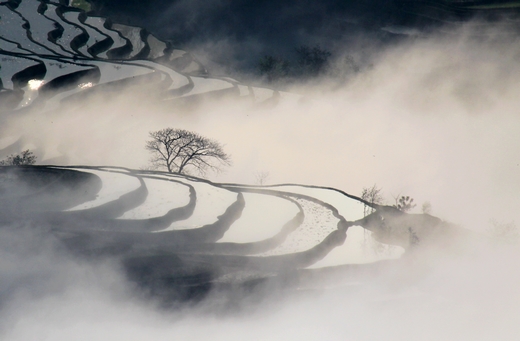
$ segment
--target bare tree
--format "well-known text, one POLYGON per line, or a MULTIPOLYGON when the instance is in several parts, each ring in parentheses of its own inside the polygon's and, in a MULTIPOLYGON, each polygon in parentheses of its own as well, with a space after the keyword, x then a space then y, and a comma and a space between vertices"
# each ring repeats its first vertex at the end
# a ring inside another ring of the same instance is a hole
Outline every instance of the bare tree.
POLYGON ((154 167, 164 167, 171 173, 187 174, 191 169, 204 176, 207 170, 220 171, 222 166, 231 164, 230 157, 224 152, 222 147, 218 142, 202 136, 194 132, 180 129, 167 128, 158 131, 150 132, 149 135, 151 139, 146 142, 145 148, 152 153, 151 161, 154 167))
POLYGON ((26 150, 18 154, 9 155, 6 159, 0 161, 0 166, 10 166, 27 165, 31 165, 35 164, 36 160, 36 156, 30 150, 26 150))
MULTIPOLYGON (((383 204, 384 199, 381 193, 382 188, 378 188, 376 184, 375 184, 371 187, 364 187, 361 194, 361 199, 362 199, 367 202, 380 205, 383 204)), ((363 212, 365 217, 375 211, 375 209, 368 205, 364 204, 363 212)))
POLYGON ((261 186, 265 185, 270 175, 271 174, 267 171, 261 171, 256 173, 255 172, 256 184, 257 184, 261 186))

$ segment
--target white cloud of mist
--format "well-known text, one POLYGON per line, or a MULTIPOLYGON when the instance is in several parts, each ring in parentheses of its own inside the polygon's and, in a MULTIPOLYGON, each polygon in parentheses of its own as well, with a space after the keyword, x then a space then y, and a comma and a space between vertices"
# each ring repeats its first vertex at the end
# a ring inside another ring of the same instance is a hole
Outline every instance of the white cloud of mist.
MULTIPOLYGON (((157 310, 153 304, 131 296, 126 285, 113 267, 100 265, 95 266, 56 255, 56 250, 48 245, 43 247, 39 239, 39 257, 28 260, 22 253, 2 247, 2 259, 14 260, 20 268, 8 274, 26 284, 23 288, 18 287, 16 295, 11 295, 6 303, 4 298, 0 313, 2 317, 1 338, 14 341, 31 339, 44 340, 140 340, 144 338, 186 340, 200 339, 223 340, 241 340, 245 338, 257 340, 314 340, 318 339, 339 340, 349 339, 360 340, 384 339, 389 340, 415 339, 422 340, 450 339, 469 340, 514 340, 518 332, 518 308, 520 297, 517 290, 520 280, 515 264, 519 254, 515 248, 482 249, 477 252, 419 260, 414 256, 397 263, 389 263, 374 277, 353 276, 348 272, 336 278, 335 286, 324 291, 318 290, 295 292, 272 292, 262 301, 256 301, 231 312, 215 314, 211 297, 199 306, 172 311, 157 310)), ((23 243, 28 243, 26 234, 23 243)))
MULTIPOLYGON (((223 143, 233 159, 233 166, 212 180, 224 182, 254 183, 257 171, 269 171, 271 183, 292 182, 336 187, 353 194, 375 183, 382 188, 389 200, 400 194, 411 195, 420 206, 423 201, 431 201, 434 215, 477 231, 485 231, 491 219, 520 222, 520 142, 519 127, 520 49, 512 38, 491 30, 475 37, 467 26, 456 33, 417 39, 399 44, 378 54, 371 69, 360 74, 339 90, 325 91, 319 87, 295 90, 306 94, 302 101, 289 100, 272 109, 252 110, 250 102, 225 100, 204 104, 190 112, 156 105, 137 94, 96 101, 87 106, 49 113, 32 112, 9 117, 0 129, 3 140, 23 135, 23 144, 37 146, 40 161, 66 155, 68 164, 110 165, 137 168, 147 165, 148 155, 143 146, 149 131, 170 127, 194 130, 223 143)), ((322 293, 312 292, 289 296, 277 303, 265 302, 241 316, 232 314, 221 317, 202 313, 206 307, 173 313, 162 313, 142 301, 132 299, 126 288, 119 294, 125 283, 111 265, 94 266, 66 260, 53 246, 42 246, 42 254, 23 254, 4 245, 2 249, 2 280, 7 288, 16 287, 15 294, 5 293, 0 314, 4 317, 2 340, 81 340, 204 339, 313 340, 317 339, 350 340, 444 340, 513 340, 519 332, 517 250, 485 250, 453 256, 438 255, 424 262, 412 262, 393 267, 361 286, 345 285, 322 293)))

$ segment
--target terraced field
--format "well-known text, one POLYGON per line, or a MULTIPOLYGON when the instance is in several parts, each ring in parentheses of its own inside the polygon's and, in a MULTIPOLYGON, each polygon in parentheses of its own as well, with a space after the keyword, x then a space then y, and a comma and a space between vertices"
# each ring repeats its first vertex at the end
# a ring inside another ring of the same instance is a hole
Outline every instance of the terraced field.
POLYGON ((79 8, 66 6, 63 2, 32 0, 14 1, 0 1, 0 111, 15 111, 32 107, 44 112, 59 107, 62 101, 73 100, 85 95, 119 86, 134 85, 154 89, 160 101, 178 101, 184 98, 195 100, 209 96, 224 96, 243 97, 258 103, 278 98, 278 92, 267 89, 255 89, 228 78, 212 78, 204 67, 190 53, 177 49, 170 42, 162 41, 142 28, 119 24, 102 17, 90 16, 79 8))
MULTIPOLYGON (((298 290, 310 285, 308 280, 319 276, 320 280, 362 268, 345 256, 345 249, 356 247, 347 241, 347 232, 352 228, 371 230, 376 238, 386 243, 399 245, 408 250, 414 247, 414 240, 420 240, 422 247, 436 245, 446 250, 449 243, 464 232, 429 215, 406 214, 392 207, 375 205, 336 189, 302 185, 252 186, 213 183, 202 179, 163 172, 134 170, 114 167, 0 166, 0 228, 23 226, 54 237, 73 254, 90 259, 115 259, 121 264, 127 277, 166 304, 205 297, 210 291, 221 290, 224 296, 273 285, 280 285, 287 289, 298 290), (363 205, 372 206, 376 212, 364 217, 363 205)), ((335 280, 335 285, 360 283, 357 275, 335 280)), ((368 275, 384 263, 366 265, 360 276, 368 275)))
POLYGON ((248 285, 255 281, 263 281, 274 276, 284 276, 296 270, 308 267, 327 256, 330 251, 345 241, 347 230, 355 222, 346 220, 335 206, 350 207, 345 213, 356 220, 363 218, 359 199, 343 195, 330 197, 331 190, 298 186, 283 186, 274 188, 212 183, 204 180, 167 173, 133 170, 109 167, 1 167, 0 178, 2 184, 0 218, 1 225, 17 223, 36 227, 54 235, 73 252, 88 257, 116 256, 125 264, 129 277, 139 283, 157 289, 172 281, 176 283, 160 294, 176 296, 194 286, 199 287, 191 295, 215 286, 248 285), (334 198, 328 202, 311 195, 334 198))

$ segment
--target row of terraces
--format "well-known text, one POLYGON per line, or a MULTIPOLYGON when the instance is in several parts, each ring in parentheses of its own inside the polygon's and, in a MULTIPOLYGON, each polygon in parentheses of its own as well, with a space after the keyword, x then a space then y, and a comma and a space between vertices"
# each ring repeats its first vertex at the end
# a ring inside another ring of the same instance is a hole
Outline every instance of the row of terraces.
POLYGON ((13 111, 35 107, 42 111, 55 109, 65 102, 72 102, 98 92, 117 91, 126 86, 144 86, 152 90, 160 101, 195 100, 204 96, 231 96, 249 98, 254 104, 269 100, 277 102, 280 94, 275 91, 246 86, 233 79, 222 77, 210 77, 207 71, 190 53, 176 48, 168 41, 162 41, 142 28, 114 23, 108 19, 91 15, 81 9, 58 2, 42 0, 5 0, 0 2, 0 111, 13 111))
POLYGON ((300 270, 310 271, 332 265, 338 266, 349 262, 348 257, 335 257, 334 252, 354 245, 345 243, 347 231, 364 215, 360 199, 328 189, 289 185, 267 187, 218 184, 196 178, 161 172, 142 171, 113 167, 73 167, 35 166, 31 167, 0 167, 0 225, 18 223, 36 227, 53 235, 74 253, 88 257, 117 257, 123 262, 130 278, 141 284, 154 288, 172 282, 168 290, 179 290, 186 287, 222 286, 259 281, 278 276, 294 275, 300 270))

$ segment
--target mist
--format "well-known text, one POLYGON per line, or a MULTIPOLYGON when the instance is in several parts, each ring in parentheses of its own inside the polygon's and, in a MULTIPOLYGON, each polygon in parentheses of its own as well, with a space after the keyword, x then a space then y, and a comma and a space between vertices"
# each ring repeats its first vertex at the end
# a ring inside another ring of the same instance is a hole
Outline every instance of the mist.
MULTIPOLYGON (((475 34, 472 22, 453 31, 410 38, 371 52, 371 65, 341 85, 327 79, 287 89, 276 106, 256 106, 248 100, 208 99, 194 106, 167 107, 150 99, 144 89, 128 89, 115 97, 92 97, 86 102, 54 111, 29 111, 5 116, 1 128, 0 151, 18 140, 19 149, 34 149, 40 164, 123 166, 131 168, 147 168, 149 156, 144 147, 149 132, 167 127, 189 129, 221 142, 234 161, 232 166, 209 178, 216 182, 255 184, 257 172, 269 172, 268 184, 295 183, 333 187, 358 196, 363 188, 378 184, 390 205, 399 194, 414 197, 419 213, 422 202, 431 202, 432 214, 483 236, 492 227, 491 219, 503 223, 520 222, 520 136, 516 131, 520 124, 518 90, 520 74, 518 38, 493 27, 475 34)), ((138 295, 114 263, 94 263, 67 258, 58 245, 18 228, 17 232, 7 231, 1 241, 23 248, 2 247, 2 277, 30 285, 2 295, 3 340, 47 339, 51 340, 160 339, 281 339, 384 340, 412 339, 513 340, 518 333, 518 251, 515 246, 462 242, 458 252, 412 253, 368 277, 343 275, 325 290, 311 288, 289 293, 276 290, 225 314, 213 314, 213 296, 196 305, 168 312, 138 295)))
POLYGON ((471 229, 481 229, 493 218, 505 221, 517 220, 519 177, 519 137, 515 134, 519 118, 517 114, 518 52, 514 37, 503 37, 492 29, 486 35, 472 36, 464 26, 457 34, 433 36, 411 40, 378 53, 372 68, 353 77, 343 87, 331 86, 324 80, 282 94, 280 103, 274 107, 258 107, 246 100, 214 100, 191 107, 166 107, 151 101, 141 89, 129 89, 126 94, 98 100, 92 98, 86 103, 58 111, 19 113, 5 119, 2 128, 2 149, 22 137, 20 148, 36 149, 42 164, 64 164, 111 165, 138 168, 147 167, 149 157, 143 146, 150 131, 170 127, 192 130, 221 142, 233 160, 233 165, 220 174, 213 174, 210 179, 220 182, 254 183, 257 171, 269 171, 269 183, 300 183, 335 187, 357 195, 363 188, 376 184, 383 189, 389 201, 401 194, 411 195, 419 204, 429 200, 435 214, 471 229))

